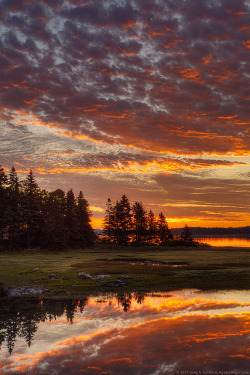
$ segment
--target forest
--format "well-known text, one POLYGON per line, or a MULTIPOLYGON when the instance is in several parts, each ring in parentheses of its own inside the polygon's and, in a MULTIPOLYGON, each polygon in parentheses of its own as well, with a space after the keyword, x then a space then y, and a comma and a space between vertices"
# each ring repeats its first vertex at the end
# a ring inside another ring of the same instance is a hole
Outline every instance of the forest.
POLYGON ((151 210, 147 213, 141 202, 135 202, 132 207, 126 195, 123 195, 122 198, 113 206, 110 199, 108 199, 106 213, 103 226, 104 231, 103 242, 107 241, 113 243, 120 245, 126 245, 131 244, 137 246, 146 244, 166 246, 167 245, 198 245, 194 241, 190 230, 186 224, 181 233, 176 239, 167 223, 166 218, 162 212, 161 212, 157 218, 151 210))
POLYGON ((72 189, 66 193, 59 188, 51 192, 40 189, 31 170, 25 179, 20 181, 14 166, 7 175, 2 167, 0 167, 0 226, 1 246, 2 250, 25 249, 46 249, 53 250, 81 248, 92 246, 94 242, 105 243, 112 243, 120 245, 132 245, 139 246, 144 244, 161 245, 195 245, 190 230, 186 224, 179 237, 175 239, 162 211, 157 218, 151 210, 147 213, 142 203, 136 201, 132 207, 125 194, 114 206, 108 198, 106 212, 103 224, 103 232, 101 236, 97 236, 91 226, 91 214, 88 203, 81 190, 76 198, 72 189))
POLYGON ((51 249, 78 248, 82 248, 93 245, 95 238, 95 234, 91 226, 91 214, 88 203, 81 190, 76 198, 72 189, 66 193, 60 189, 50 192, 40 189, 31 170, 24 181, 20 181, 14 166, 11 170, 8 177, 2 167, 0 167, 0 226, 1 248, 5 250, 38 248, 51 249))

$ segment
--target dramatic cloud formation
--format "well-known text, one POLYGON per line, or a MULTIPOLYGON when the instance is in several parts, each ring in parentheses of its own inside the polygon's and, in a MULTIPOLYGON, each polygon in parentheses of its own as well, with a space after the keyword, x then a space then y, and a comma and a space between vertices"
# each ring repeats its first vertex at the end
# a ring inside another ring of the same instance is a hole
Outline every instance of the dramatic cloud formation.
POLYGON ((147 374, 174 374, 179 371, 200 371, 207 372, 232 371, 247 372, 249 365, 249 302, 244 291, 235 293, 231 291, 219 293, 203 293, 197 290, 183 290, 155 296, 138 296, 127 293, 120 294, 120 300, 111 295, 107 296, 90 297, 83 311, 75 313, 73 324, 68 324, 66 314, 54 320, 50 315, 50 321, 41 322, 30 347, 24 347, 22 340, 18 340, 11 356, 4 352, 1 364, 4 370, 22 374, 22 372, 31 372, 38 373, 42 371, 59 375, 84 373, 89 374, 123 374, 127 373, 134 374, 140 373, 147 374))
MULTIPOLYGON (((22 173, 32 168, 43 188, 53 189, 64 173, 64 187, 80 189, 97 179, 98 183, 85 191, 86 197, 92 205, 104 207, 108 195, 115 200, 128 191, 127 186, 134 184, 133 199, 140 200, 148 195, 144 205, 154 204, 161 209, 171 200, 176 189, 161 187, 171 181, 183 182, 183 198, 175 197, 176 203, 207 202, 218 221, 221 217, 214 207, 221 201, 220 195, 216 198, 215 190, 224 191, 223 203, 230 204, 235 215, 221 209, 222 215, 227 215, 226 225, 233 225, 237 215, 237 225, 249 225, 249 218, 237 208, 246 204, 250 143, 249 120, 249 3, 245 0, 193 0, 141 1, 137 0, 85 2, 76 0, 34 1, 3 0, 0 5, 1 31, 0 48, 1 86, 0 90, 1 110, 1 164, 8 170, 13 165, 22 173), (201 184, 206 184, 207 193, 190 200, 184 192, 192 187, 194 193, 199 193, 201 184), (114 185, 104 198, 99 184, 103 180, 114 185), (157 189, 157 200, 153 195, 157 189), (141 173, 144 181, 141 187, 141 173)), ((167 217, 193 216, 189 210, 184 214, 176 207, 167 217)), ((209 215, 198 210, 196 205, 196 224, 203 217, 209 219, 209 215)))

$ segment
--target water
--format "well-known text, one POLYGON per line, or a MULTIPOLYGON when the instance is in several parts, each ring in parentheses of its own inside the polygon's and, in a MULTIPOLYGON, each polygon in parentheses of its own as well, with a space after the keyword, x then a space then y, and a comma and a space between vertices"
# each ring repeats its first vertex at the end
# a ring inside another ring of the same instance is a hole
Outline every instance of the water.
POLYGON ((24 304, 21 299, 3 305, 0 310, 0 340, 2 344, 0 354, 0 363, 3 373, 28 374, 76 375, 81 374, 131 374, 150 375, 173 374, 188 375, 198 371, 202 374, 218 374, 229 371, 233 374, 249 374, 250 364, 249 350, 250 314, 250 299, 248 291, 221 291, 204 293, 197 290, 182 290, 169 293, 149 295, 122 293, 115 295, 92 297, 85 300, 45 301, 34 300, 29 304, 24 304))
POLYGON ((225 237, 215 236, 211 236, 207 237, 203 236, 197 236, 194 240, 202 243, 206 243, 212 246, 223 247, 250 247, 250 236, 249 238, 245 237, 231 237, 223 236, 225 237))

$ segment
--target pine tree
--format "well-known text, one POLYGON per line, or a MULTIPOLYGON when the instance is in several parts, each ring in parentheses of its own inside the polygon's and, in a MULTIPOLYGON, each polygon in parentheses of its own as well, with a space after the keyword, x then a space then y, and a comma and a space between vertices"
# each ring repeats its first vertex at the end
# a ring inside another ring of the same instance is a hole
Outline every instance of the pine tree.
POLYGON ((166 221, 166 219, 163 213, 161 212, 159 215, 158 221, 157 224, 157 229, 159 241, 161 245, 164 245, 170 241, 173 240, 173 235, 171 231, 168 226, 168 224, 166 221))

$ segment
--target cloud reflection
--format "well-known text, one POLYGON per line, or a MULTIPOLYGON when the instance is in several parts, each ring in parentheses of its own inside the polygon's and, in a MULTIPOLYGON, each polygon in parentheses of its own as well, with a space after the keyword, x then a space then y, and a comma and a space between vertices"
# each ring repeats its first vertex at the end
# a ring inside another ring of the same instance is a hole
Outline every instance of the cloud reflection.
POLYGON ((90 298, 83 311, 77 311, 73 326, 63 322, 52 321, 41 325, 42 335, 40 331, 29 350, 23 350, 22 344, 11 357, 6 356, 1 362, 3 369, 19 372, 31 371, 38 375, 42 370, 46 373, 59 375, 70 374, 147 374, 174 374, 178 371, 247 371, 249 363, 249 301, 245 293, 203 293, 185 290, 168 295, 146 296, 141 299, 134 295, 126 295, 126 300, 130 299, 130 304, 127 313, 123 312, 122 298, 115 299, 111 296, 100 299, 90 298), (45 341, 44 351, 39 343, 39 338, 45 341), (52 331, 56 332, 53 339, 52 331))

